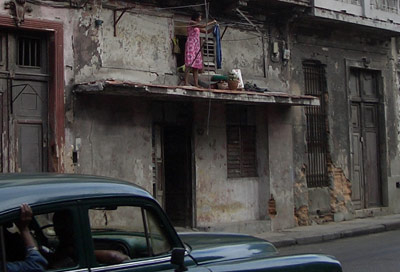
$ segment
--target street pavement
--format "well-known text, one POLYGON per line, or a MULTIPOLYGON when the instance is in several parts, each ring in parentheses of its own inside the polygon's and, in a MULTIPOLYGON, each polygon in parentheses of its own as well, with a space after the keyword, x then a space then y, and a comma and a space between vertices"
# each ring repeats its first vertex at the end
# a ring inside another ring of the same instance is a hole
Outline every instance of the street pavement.
POLYGON ((322 242, 351 237, 400 229, 400 214, 393 215, 381 216, 356 219, 348 221, 326 223, 326 224, 306 226, 297 227, 280 231, 259 233, 260 234, 252 234, 254 236, 268 240, 277 247, 282 247, 296 245, 302 245, 322 242))

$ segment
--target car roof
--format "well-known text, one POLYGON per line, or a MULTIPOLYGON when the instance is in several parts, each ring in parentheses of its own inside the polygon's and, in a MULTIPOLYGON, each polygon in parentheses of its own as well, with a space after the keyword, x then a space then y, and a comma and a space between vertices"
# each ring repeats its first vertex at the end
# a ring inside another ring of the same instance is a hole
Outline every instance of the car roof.
POLYGON ((125 196, 140 197, 154 199, 146 190, 138 186, 128 182, 110 178, 94 176, 71 174, 61 174, 47 173, 29 174, 21 173, 19 174, 0 174, 0 213, 19 208, 20 204, 27 203, 33 206, 48 203, 64 201, 70 201, 82 199, 105 197, 121 197, 125 196))

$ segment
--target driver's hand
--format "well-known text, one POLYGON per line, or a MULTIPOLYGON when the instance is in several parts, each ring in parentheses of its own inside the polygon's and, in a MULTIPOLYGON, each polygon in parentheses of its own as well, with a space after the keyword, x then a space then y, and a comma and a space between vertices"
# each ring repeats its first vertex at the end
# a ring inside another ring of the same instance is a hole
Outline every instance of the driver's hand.
POLYGON ((21 231, 27 228, 28 228, 29 225, 32 219, 33 214, 31 208, 27 203, 23 203, 20 207, 21 210, 20 217, 19 221, 16 222, 16 224, 19 230, 21 231))

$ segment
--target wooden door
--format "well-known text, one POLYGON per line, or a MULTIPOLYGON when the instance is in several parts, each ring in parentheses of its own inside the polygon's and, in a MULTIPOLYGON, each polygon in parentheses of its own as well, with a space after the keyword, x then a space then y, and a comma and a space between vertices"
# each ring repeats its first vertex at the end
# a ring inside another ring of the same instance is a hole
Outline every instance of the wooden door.
POLYGON ((165 188, 164 165, 164 158, 163 141, 163 137, 162 128, 159 124, 154 124, 153 131, 153 154, 154 176, 153 191, 153 195, 165 210, 165 188))
POLYGON ((47 171, 48 109, 48 83, 49 79, 48 70, 48 51, 47 38, 37 33, 13 32, 6 32, 5 30, 1 32, 1 47, 3 55, 0 73, 0 82, 2 105, 2 115, 1 113, 2 125, 0 128, 2 131, 2 159, 1 172, 38 172, 47 171))
POLYGON ((352 69, 350 75, 350 80, 349 84, 351 97, 351 112, 352 140, 351 164, 352 170, 352 200, 356 208, 359 209, 378 206, 382 205, 380 166, 380 152, 379 147, 380 143, 379 134, 379 94, 378 73, 373 71, 357 69, 352 69))

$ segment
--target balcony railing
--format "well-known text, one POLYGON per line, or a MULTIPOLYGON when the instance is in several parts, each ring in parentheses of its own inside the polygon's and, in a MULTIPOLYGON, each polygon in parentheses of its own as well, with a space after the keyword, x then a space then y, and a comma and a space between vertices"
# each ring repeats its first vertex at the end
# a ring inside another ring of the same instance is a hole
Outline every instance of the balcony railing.
POLYGON ((361 5, 361 0, 335 0, 343 3, 351 4, 356 5, 362 6, 361 5))
POLYGON ((375 9, 398 14, 399 12, 399 0, 371 0, 371 9, 375 9))
MULTIPOLYGON (((400 1, 398 0, 370 0, 370 7, 372 10, 374 9, 386 12, 394 13, 398 14, 400 9, 399 10, 400 1)), ((333 1, 340 2, 346 4, 354 5, 358 6, 362 6, 363 0, 335 0, 333 1)))
POLYGON ((317 16, 356 24, 369 26, 374 28, 390 30, 396 32, 400 32, 400 0, 314 0, 314 14, 317 16))

